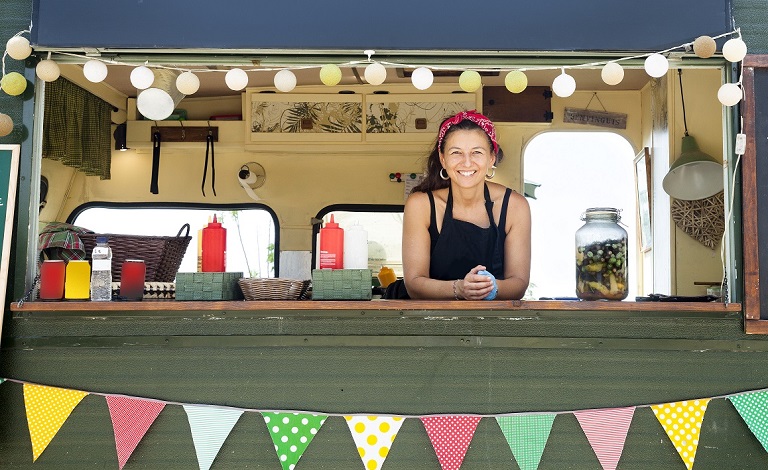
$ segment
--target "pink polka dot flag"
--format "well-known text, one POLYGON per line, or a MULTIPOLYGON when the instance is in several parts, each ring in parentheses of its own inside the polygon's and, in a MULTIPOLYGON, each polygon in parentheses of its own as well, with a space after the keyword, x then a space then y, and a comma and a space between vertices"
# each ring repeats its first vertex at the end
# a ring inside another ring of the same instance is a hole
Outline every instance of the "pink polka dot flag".
POLYGON ((420 417, 434 448, 439 461, 443 470, 456 470, 460 468, 481 417, 477 416, 466 416, 455 415, 451 416, 432 416, 420 417))
POLYGON ((23 384, 24 400, 33 453, 33 463, 41 455, 73 410, 88 393, 79 391, 47 386, 30 384, 23 384))
POLYGON ((635 407, 627 407, 623 408, 612 408, 575 411, 574 413, 601 465, 604 470, 615 470, 617 466, 621 456, 630 424, 634 415, 635 407))
POLYGON ((111 395, 106 398, 113 426, 119 466, 121 470, 124 466, 141 440, 164 407, 166 403, 138 398, 111 395))

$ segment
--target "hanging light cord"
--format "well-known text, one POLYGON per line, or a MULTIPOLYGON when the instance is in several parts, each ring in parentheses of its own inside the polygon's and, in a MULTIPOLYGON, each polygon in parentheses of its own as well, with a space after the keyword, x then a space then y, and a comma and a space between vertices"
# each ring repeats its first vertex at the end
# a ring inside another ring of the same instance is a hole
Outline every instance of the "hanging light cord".
POLYGON ((683 118, 685 131, 685 136, 689 136, 688 135, 685 106, 683 89, 682 80, 682 69, 678 69, 680 88, 681 97, 682 109, 683 118))

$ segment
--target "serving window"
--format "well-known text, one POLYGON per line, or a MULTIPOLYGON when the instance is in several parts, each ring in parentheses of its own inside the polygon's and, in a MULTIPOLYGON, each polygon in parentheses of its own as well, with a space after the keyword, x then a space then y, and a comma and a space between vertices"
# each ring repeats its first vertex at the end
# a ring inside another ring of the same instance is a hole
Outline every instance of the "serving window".
POLYGON ((214 215, 227 231, 226 270, 232 272, 243 272, 246 277, 275 277, 279 274, 278 258, 274 254, 279 251, 279 228, 274 213, 266 207, 253 207, 253 205, 219 206, 186 205, 168 206, 121 204, 98 205, 94 203, 79 207, 69 218, 68 222, 98 233, 106 233, 159 236, 175 236, 184 224, 189 224, 191 240, 178 272, 196 272, 200 232, 214 215))

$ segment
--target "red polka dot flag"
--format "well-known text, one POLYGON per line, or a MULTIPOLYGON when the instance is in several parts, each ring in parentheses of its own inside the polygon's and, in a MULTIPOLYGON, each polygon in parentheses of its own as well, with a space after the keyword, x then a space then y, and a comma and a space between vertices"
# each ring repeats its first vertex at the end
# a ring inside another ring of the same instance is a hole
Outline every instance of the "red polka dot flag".
POLYGON ((420 417, 434 448, 442 469, 447 470, 458 470, 462 463, 481 417, 477 416, 434 416, 420 417))

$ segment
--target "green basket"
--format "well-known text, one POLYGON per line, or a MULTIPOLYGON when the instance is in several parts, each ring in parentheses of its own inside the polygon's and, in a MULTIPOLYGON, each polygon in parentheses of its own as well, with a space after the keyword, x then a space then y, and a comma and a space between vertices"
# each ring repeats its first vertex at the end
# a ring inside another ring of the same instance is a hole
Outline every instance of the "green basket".
POLYGON ((195 272, 193 273, 177 273, 176 277, 175 296, 175 300, 243 300, 243 295, 237 281, 243 277, 243 272, 195 272))
POLYGON ((369 269, 314 269, 312 272, 312 300, 371 300, 372 296, 372 271, 369 269))

